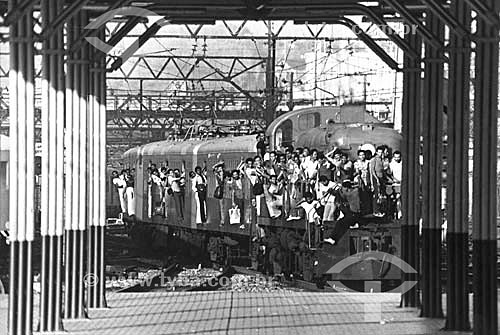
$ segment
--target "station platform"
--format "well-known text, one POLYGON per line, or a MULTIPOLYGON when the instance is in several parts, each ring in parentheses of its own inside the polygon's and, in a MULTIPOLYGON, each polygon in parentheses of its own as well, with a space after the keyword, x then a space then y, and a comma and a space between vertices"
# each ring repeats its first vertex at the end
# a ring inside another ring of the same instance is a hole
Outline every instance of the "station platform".
MULTIPOLYGON (((89 311, 89 319, 83 320, 64 321, 65 334, 119 335, 132 334, 177 334, 287 334, 342 334, 349 335, 366 334, 373 335, 382 334, 386 335, 463 334, 470 334, 470 332, 446 332, 440 330, 444 325, 444 319, 428 319, 418 317, 418 310, 413 308, 398 308, 400 294, 375 293, 326 293, 286 291, 280 292, 249 292, 214 291, 210 292, 180 292, 110 293, 107 297, 109 308, 89 311)), ((7 295, 0 295, 0 334, 6 334, 7 308, 7 295)), ((38 315, 36 309, 34 315, 38 315)))

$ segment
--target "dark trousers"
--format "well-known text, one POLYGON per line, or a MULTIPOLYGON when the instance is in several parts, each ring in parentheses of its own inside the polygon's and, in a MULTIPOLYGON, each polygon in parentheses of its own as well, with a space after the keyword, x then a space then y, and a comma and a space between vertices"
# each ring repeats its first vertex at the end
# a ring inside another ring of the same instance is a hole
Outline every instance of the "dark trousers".
POLYGON ((324 238, 331 238, 336 241, 339 241, 349 229, 349 228, 353 223, 354 225, 355 220, 354 216, 350 215, 346 215, 346 216, 339 220, 334 223, 328 223, 325 228, 325 231, 324 238))
POLYGON ((178 217, 182 219, 184 218, 184 212, 183 214, 184 208, 184 194, 181 192, 173 192, 173 196, 175 205, 176 212, 178 217))
POLYGON ((282 255, 279 248, 275 247, 277 248, 272 248, 269 254, 269 261, 271 262, 272 266, 272 271, 274 275, 276 275, 281 274, 282 270, 281 261, 282 263, 282 255))
POLYGON ((381 178, 380 178, 378 183, 374 182, 373 184, 374 188, 373 195, 373 212, 375 213, 379 213, 384 212, 384 209, 380 204, 378 200, 381 194, 385 194, 385 181, 381 178))
POLYGON ((198 191, 198 195, 200 210, 200 215, 202 223, 207 221, 206 214, 206 210, 205 212, 206 206, 207 192, 205 191, 198 191))

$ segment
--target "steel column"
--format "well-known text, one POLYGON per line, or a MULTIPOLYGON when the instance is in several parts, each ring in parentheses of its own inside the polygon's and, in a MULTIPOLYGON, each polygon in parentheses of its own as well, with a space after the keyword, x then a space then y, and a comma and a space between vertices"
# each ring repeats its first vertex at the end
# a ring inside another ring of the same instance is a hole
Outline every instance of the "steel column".
MULTIPOLYGON (((401 196, 403 217, 401 223, 401 258, 415 269, 419 270, 419 215, 418 211, 420 178, 421 173, 419 160, 420 152, 421 120, 422 112, 421 63, 420 59, 422 47, 422 42, 418 35, 412 34, 406 34, 405 40, 417 54, 416 60, 405 53, 404 58, 403 88, 402 111, 402 123, 404 139, 403 156, 403 172, 401 196)), ((417 286, 401 295, 401 307, 419 307, 420 301, 417 286)), ((404 281, 418 280, 414 274, 402 273, 404 281)))
MULTIPOLYGON (((468 216, 469 200, 468 177, 469 132, 470 122, 470 60, 471 50, 470 41, 467 37, 450 34, 449 55, 449 64, 447 130, 447 145, 446 156, 447 160, 446 173, 446 185, 447 233, 446 237, 447 255, 447 309, 445 330, 466 330, 470 328, 469 319, 469 307, 467 270, 469 262, 468 229, 468 216)), ((453 0, 451 4, 450 12, 465 30, 469 30, 471 21, 470 10, 464 0, 453 0)))
MULTIPOLYGON (((10 44, 10 69, 9 73, 10 117, 10 173, 9 206, 10 238, 11 242, 8 334, 31 334, 33 319, 33 282, 31 261, 32 253, 32 242, 34 238, 34 137, 35 130, 34 125, 34 59, 33 36, 33 9, 31 3, 25 12, 17 21, 10 24, 9 28, 10 44)), ((23 2, 14 0, 10 0, 8 4, 10 13, 23 2)))
MULTIPOLYGON (((105 97, 102 95, 105 90, 105 56, 99 50, 94 50, 93 57, 93 67, 91 74, 90 106, 91 110, 90 119, 91 148, 90 163, 91 180, 90 184, 92 189, 89 200, 89 205, 91 209, 89 221, 88 242, 88 276, 92 279, 92 283, 88 283, 88 304, 89 308, 99 308, 106 307, 105 298, 105 293, 104 262, 102 261, 103 253, 100 246, 103 245, 101 234, 102 221, 106 221, 102 216, 102 206, 105 206, 105 193, 101 193, 102 191, 101 175, 103 170, 102 167, 103 164, 105 173, 105 161, 102 160, 102 152, 101 147, 103 140, 101 132, 101 124, 102 120, 101 115, 105 109, 105 97)), ((100 35, 105 35, 101 30, 100 35)))
POLYGON ((97 269, 99 274, 98 291, 98 307, 102 308, 107 307, 105 296, 105 271, 104 248, 104 239, 106 220, 106 156, 107 158, 106 151, 106 71, 103 71, 106 67, 106 59, 104 56, 100 58, 100 68, 103 70, 99 72, 99 93, 98 97, 99 105, 99 185, 99 216, 97 230, 97 234, 98 248, 96 248, 98 263, 97 269))
MULTIPOLYGON (((88 183, 88 171, 90 167, 87 160, 88 140, 88 124, 87 120, 88 112, 88 106, 89 66, 89 44, 84 44, 81 48, 79 65, 80 69, 79 86, 79 105, 80 127, 79 132, 80 138, 79 157, 80 161, 79 180, 80 184, 79 189, 79 199, 80 205, 79 209, 78 230, 79 248, 78 255, 78 267, 79 279, 85 277, 85 260, 86 232, 88 223, 87 220, 88 216, 87 207, 89 195, 87 187, 88 183)), ((81 280, 78 292, 78 317, 86 317, 85 302, 85 286, 83 280, 81 280)), ((88 20, 87 11, 80 11, 80 29, 78 33, 80 36, 83 32, 83 27, 88 24, 88 20)))
MULTIPOLYGON (((442 217, 441 210, 442 164, 443 150, 442 146, 443 130, 443 96, 444 78, 442 61, 443 57, 443 49, 438 49, 426 42, 425 49, 424 95, 423 120, 423 158, 422 193, 423 197, 422 212, 423 223, 422 234, 422 296, 421 317, 442 317, 440 271, 441 247, 441 233, 442 217)), ((444 27, 437 16, 432 11, 427 11, 425 21, 428 28, 436 38, 442 42, 444 38, 444 27)))
MULTIPOLYGON (((64 50, 62 29, 58 29, 53 35, 43 41, 42 70, 42 166, 41 223, 42 251, 40 309, 39 331, 44 332, 60 331, 63 329, 61 316, 62 291, 61 284, 62 252, 64 186, 64 107, 63 54, 64 50)), ((50 1, 44 0, 41 7, 42 11, 42 25, 47 26, 63 8, 63 0, 50 1)))
MULTIPOLYGON (((474 126, 473 181, 473 218, 472 227, 473 249, 473 283, 474 293, 473 320, 474 334, 494 334, 498 332, 497 277, 497 227, 496 198, 497 176, 496 172, 497 164, 498 122, 498 93, 499 49, 498 45, 499 27, 493 24, 483 16, 477 16, 477 21, 474 96, 474 107, 473 122, 474 126)), ((500 2, 496 0, 485 0, 481 3, 492 11, 497 19, 500 8, 500 2)))
MULTIPOLYGON (((66 92, 66 103, 65 126, 66 131, 65 140, 65 226, 65 250, 64 254, 65 256, 64 267, 65 271, 64 298, 64 317, 68 318, 72 317, 71 307, 73 304, 73 293, 74 291, 72 279, 72 271, 73 265, 72 261, 73 249, 72 239, 73 229, 75 223, 73 219, 73 203, 77 201, 73 199, 73 181, 74 173, 73 158, 74 154, 73 150, 74 138, 73 126, 74 122, 73 117, 73 93, 74 87, 73 78, 75 75, 75 65, 74 60, 75 56, 72 52, 67 55, 66 70, 66 80, 65 84, 66 92)), ((67 25, 67 49, 70 49, 75 37, 75 29, 73 20, 70 20, 67 25)))
MULTIPOLYGON (((74 53, 70 53, 67 64, 69 73, 66 77, 67 94, 66 101, 66 126, 68 143, 65 147, 69 148, 66 160, 67 164, 66 209, 67 209, 66 240, 65 297, 65 305, 64 318, 86 318, 83 280, 85 273, 84 265, 85 251, 85 232, 87 224, 87 173, 88 169, 87 162, 87 125, 88 63, 88 46, 86 45, 74 53)), ((74 41, 78 39, 82 28, 88 21, 86 11, 81 11, 69 22, 67 38, 68 42, 68 49, 70 49, 74 41)))

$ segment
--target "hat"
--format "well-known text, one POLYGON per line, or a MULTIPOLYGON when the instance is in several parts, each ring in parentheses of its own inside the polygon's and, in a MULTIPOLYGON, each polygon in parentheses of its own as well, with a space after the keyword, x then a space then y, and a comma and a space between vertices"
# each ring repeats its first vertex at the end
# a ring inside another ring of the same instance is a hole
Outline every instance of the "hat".
POLYGON ((362 145, 361 145, 359 150, 368 151, 369 151, 373 154, 371 155, 375 154, 375 146, 373 144, 367 143, 362 145))

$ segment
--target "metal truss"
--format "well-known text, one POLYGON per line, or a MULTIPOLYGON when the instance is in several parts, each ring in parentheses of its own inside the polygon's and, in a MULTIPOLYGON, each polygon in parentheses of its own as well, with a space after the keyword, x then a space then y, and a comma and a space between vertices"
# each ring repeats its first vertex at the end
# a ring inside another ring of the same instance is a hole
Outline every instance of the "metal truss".
MULTIPOLYGON (((242 86, 245 80, 241 77, 245 74, 249 74, 251 78, 259 80, 259 75, 252 74, 248 73, 253 69, 265 65, 266 59, 262 57, 242 56, 198 56, 193 58, 192 56, 165 56, 152 55, 141 57, 134 57, 124 66, 120 67, 118 71, 122 76, 111 75, 107 79, 112 83, 113 80, 140 81, 173 81, 196 82, 203 86, 203 82, 220 82, 222 87, 227 86, 231 87, 243 95, 250 101, 251 110, 248 115, 255 115, 254 110, 260 111, 262 115, 265 109, 261 100, 242 86)), ((262 75, 262 82, 264 78, 262 75)))
POLYGON ((266 58, 262 57, 234 56, 203 56, 150 55, 144 56, 132 57, 126 67, 123 66, 116 70, 122 75, 109 75, 106 79, 113 80, 162 80, 221 81, 230 81, 255 68, 265 63, 266 58), (195 77, 191 76, 196 72, 196 73, 202 73, 195 77), (183 64, 187 65, 187 69, 183 69, 183 64), (221 65, 227 68, 222 70, 221 65), (218 64, 213 63, 218 61, 218 64))
POLYGON ((231 122, 225 124, 217 123, 218 119, 231 120, 256 119, 263 117, 252 107, 252 101, 243 94, 222 90, 209 92, 205 91, 173 91, 168 94, 163 93, 149 94, 116 94, 111 90, 112 100, 108 98, 107 115, 108 129, 122 129, 129 132, 158 130, 159 131, 175 130, 179 134, 183 134, 194 120, 210 120, 210 126, 219 127, 221 132, 230 132, 221 128, 231 127, 231 122))

